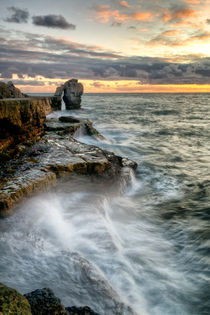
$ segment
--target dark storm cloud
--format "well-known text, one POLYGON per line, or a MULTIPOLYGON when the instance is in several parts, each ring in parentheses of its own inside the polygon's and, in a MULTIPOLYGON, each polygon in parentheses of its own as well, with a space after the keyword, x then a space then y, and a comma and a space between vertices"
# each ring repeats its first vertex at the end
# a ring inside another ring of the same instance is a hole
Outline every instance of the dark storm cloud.
POLYGON ((0 45, 0 71, 2 78, 12 78, 12 74, 17 74, 21 79, 26 75, 31 77, 42 76, 50 79, 55 78, 66 79, 70 77, 77 77, 81 79, 106 80, 136 80, 146 84, 210 84, 210 58, 202 58, 190 56, 188 57, 194 62, 188 63, 173 63, 161 58, 137 57, 123 57, 113 52, 105 51, 98 47, 90 46, 74 42, 65 41, 62 39, 56 39, 48 36, 44 36, 36 34, 22 33, 22 37, 24 36, 26 40, 12 40, 4 39, 10 37, 9 31, 7 36, 2 38, 0 45))
POLYGON ((13 6, 7 8, 11 15, 11 16, 5 19, 5 21, 9 22, 18 23, 27 23, 28 21, 29 16, 29 12, 25 9, 21 9, 13 6))
POLYGON ((15 32, 18 37, 23 37, 26 39, 18 40, 9 40, 10 37, 14 32, 5 31, 4 32, 4 37, 0 38, 0 56, 6 59, 7 53, 9 58, 10 55, 16 56, 20 59, 25 60, 25 58, 40 58, 42 61, 46 56, 50 61, 52 57, 54 62, 58 58, 64 56, 72 55, 94 57, 111 59, 116 58, 120 58, 120 55, 111 51, 107 51, 94 46, 82 44, 77 42, 67 41, 63 39, 59 39, 52 37, 38 34, 34 34, 23 32, 15 32), (59 57, 57 53, 57 52, 59 52, 59 57))
POLYGON ((61 15, 43 15, 41 16, 32 16, 33 24, 37 26, 42 26, 52 28, 66 29, 70 29, 75 30, 77 26, 66 21, 66 19, 61 15))

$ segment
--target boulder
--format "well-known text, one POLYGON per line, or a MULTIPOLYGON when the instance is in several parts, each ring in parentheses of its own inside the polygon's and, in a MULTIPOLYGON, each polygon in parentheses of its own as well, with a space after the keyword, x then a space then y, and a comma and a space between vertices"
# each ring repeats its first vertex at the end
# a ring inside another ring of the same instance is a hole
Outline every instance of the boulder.
POLYGON ((9 314, 13 314, 30 315, 32 314, 30 305, 27 299, 14 289, 8 287, 0 283, 0 314, 4 315, 9 314))
POLYGON ((64 307, 61 303, 60 299, 56 297, 51 289, 47 288, 42 288, 44 289, 39 289, 27 294, 25 294, 26 299, 27 299, 31 306, 31 311, 32 315, 67 315, 67 313, 64 307))

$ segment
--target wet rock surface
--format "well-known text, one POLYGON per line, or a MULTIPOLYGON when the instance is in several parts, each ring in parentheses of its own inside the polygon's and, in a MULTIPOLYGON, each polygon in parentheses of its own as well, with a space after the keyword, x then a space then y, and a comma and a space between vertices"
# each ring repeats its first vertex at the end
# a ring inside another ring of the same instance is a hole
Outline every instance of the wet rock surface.
POLYGON ((41 191, 45 191, 56 184, 59 179, 64 177, 71 173, 81 174, 100 177, 104 179, 112 181, 120 177, 123 168, 128 166, 134 169, 137 167, 136 163, 115 155, 113 153, 102 150, 95 146, 82 143, 73 138, 76 131, 80 128, 85 131, 87 135, 92 136, 97 139, 103 138, 96 130, 88 120, 79 120, 79 123, 62 122, 63 119, 48 119, 45 124, 45 134, 42 139, 29 147, 26 145, 22 144, 22 152, 18 159, 14 159, 4 163, 0 168, 0 216, 6 216, 11 213, 14 205, 19 201, 35 192, 41 191))

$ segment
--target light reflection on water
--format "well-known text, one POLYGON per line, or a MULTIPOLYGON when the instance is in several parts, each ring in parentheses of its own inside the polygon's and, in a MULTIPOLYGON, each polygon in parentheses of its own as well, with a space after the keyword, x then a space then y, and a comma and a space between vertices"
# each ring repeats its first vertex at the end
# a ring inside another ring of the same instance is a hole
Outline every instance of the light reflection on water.
MULTIPOLYGON (((131 183, 124 193, 110 193, 108 187, 99 187, 97 183, 91 185, 84 180, 74 179, 71 184, 60 187, 57 191, 30 200, 12 217, 0 222, 1 232, 1 250, 0 265, 1 281, 24 292, 43 287, 51 287, 66 305, 88 305, 101 314, 133 314, 126 305, 130 305, 137 314, 154 315, 193 314, 197 315, 210 313, 209 295, 209 247, 210 243, 209 226, 209 184, 210 172, 208 155, 209 123, 209 95, 150 95, 133 95, 85 95, 83 99, 84 110, 73 112, 73 115, 90 119, 108 140, 100 143, 82 135, 79 140, 98 145, 117 154, 126 156, 140 163, 135 177, 131 172, 131 183)), ((51 115, 68 115, 68 112, 58 112, 51 115)))

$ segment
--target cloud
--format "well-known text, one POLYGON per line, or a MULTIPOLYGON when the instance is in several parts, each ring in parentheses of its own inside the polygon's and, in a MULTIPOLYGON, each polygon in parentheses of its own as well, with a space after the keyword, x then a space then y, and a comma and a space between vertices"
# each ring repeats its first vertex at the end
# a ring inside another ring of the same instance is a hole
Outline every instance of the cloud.
POLYGON ((30 86, 44 86, 45 84, 46 83, 42 81, 30 80, 13 80, 13 84, 15 85, 30 86))
POLYGON ((100 82, 93 82, 91 85, 94 87, 99 88, 104 87, 104 84, 100 82))
MULTIPOLYGON (((194 56, 194 60, 190 62, 191 56, 183 62, 174 62, 161 58, 137 57, 127 57, 120 55, 113 51, 106 51, 101 47, 91 46, 42 35, 26 33, 22 32, 20 37, 25 39, 20 41, 11 39, 15 35, 9 32, 0 43, 0 69, 1 77, 7 79, 11 79, 14 73, 20 78, 29 77, 35 79, 40 76, 47 79, 68 79, 72 77, 76 77, 80 79, 103 80, 136 80, 146 84, 210 84, 210 58, 202 58, 199 56, 194 56)), ((209 34, 200 34, 200 38, 203 38, 209 34)))
POLYGON ((199 0, 185 0, 184 2, 188 4, 196 5, 201 3, 201 1, 199 0))
POLYGON ((118 27, 122 26, 123 23, 119 22, 115 22, 117 21, 113 22, 112 22, 111 26, 114 27, 118 27))
POLYGON ((111 9, 109 5, 97 5, 92 8, 96 13, 96 14, 95 18, 100 22, 105 24, 111 21, 122 22, 130 21, 145 22, 152 21, 155 15, 151 12, 135 11, 134 12, 122 13, 117 9, 115 10, 111 9))
POLYGON ((32 17, 33 21, 33 24, 37 26, 42 26, 52 28, 66 29, 70 29, 75 30, 76 28, 77 27, 73 24, 67 22, 65 18, 61 15, 44 15, 42 16, 34 16, 32 17))
POLYGON ((195 35, 192 35, 186 38, 186 36, 184 39, 183 35, 179 36, 182 33, 178 30, 169 30, 162 33, 148 42, 146 43, 153 46, 164 45, 165 47, 165 45, 173 47, 180 46, 186 47, 190 45, 197 45, 204 44, 204 45, 208 43, 210 39, 210 33, 201 31, 198 33, 197 31, 195 35))
POLYGON ((28 23, 29 13, 27 9, 22 9, 12 6, 7 8, 11 15, 11 16, 5 19, 6 22, 19 23, 28 23))
POLYGON ((181 33, 180 32, 179 30, 169 30, 164 32, 160 35, 165 36, 175 36, 181 33))
POLYGON ((165 22, 176 22, 196 15, 196 11, 195 10, 183 7, 181 7, 181 8, 169 10, 167 9, 165 13, 163 15, 162 20, 165 22))
POLYGON ((131 30, 136 30, 138 29, 134 26, 129 26, 128 29, 131 30))
POLYGON ((183 41, 179 41, 181 40, 176 37, 180 34, 180 31, 178 30, 169 30, 162 32, 162 33, 148 42, 148 44, 153 46, 158 45, 164 45, 171 46, 175 45, 179 43, 183 44, 183 41))
POLYGON ((123 7, 130 8, 131 7, 128 3, 127 1, 121 1, 119 4, 123 7))

